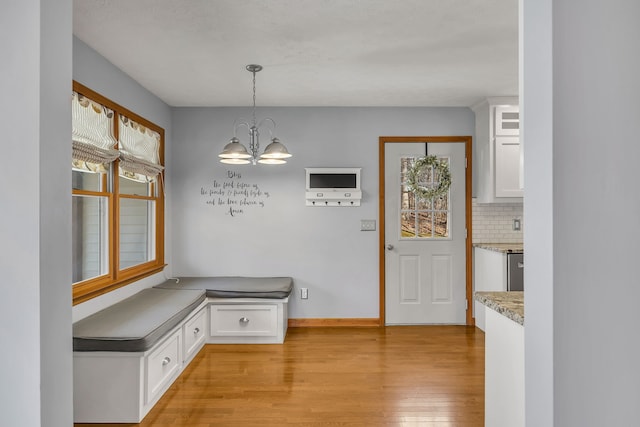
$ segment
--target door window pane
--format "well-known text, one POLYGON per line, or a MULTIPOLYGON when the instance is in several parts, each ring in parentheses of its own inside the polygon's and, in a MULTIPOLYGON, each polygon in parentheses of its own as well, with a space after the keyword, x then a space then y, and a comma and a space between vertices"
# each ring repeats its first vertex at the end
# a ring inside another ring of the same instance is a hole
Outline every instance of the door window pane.
POLYGON ((448 212, 436 212, 434 216, 434 237, 439 238, 444 238, 449 237, 448 220, 448 212))
POLYGON ((416 216, 414 212, 401 212, 401 238, 411 238, 416 237, 416 216))
POLYGON ((428 238, 432 237, 433 223, 433 213, 429 211, 418 211, 416 216, 417 220, 417 228, 419 231, 418 237, 424 238, 428 238))
MULTIPOLYGON (((404 157, 400 158, 401 166, 400 170, 401 178, 400 205, 400 221, 401 239, 426 239, 449 238, 450 213, 449 208, 449 193, 430 199, 426 199, 419 197, 407 187, 407 176, 414 163, 420 157, 404 157)), ((418 176, 418 184, 426 188, 438 186, 439 182, 439 172, 433 168, 424 168, 418 176)), ((440 160, 449 163, 449 159, 441 156, 440 160)))
POLYGON ((119 256, 120 266, 120 270, 130 267, 155 259, 155 243, 153 240, 155 225, 155 202, 144 199, 138 199, 120 198, 120 233, 119 237, 120 241, 119 245, 120 249, 119 256))
POLYGON ((75 283, 103 275, 108 273, 109 254, 109 244, 108 235, 109 231, 108 212, 108 197, 73 195, 72 200, 72 226, 73 282, 75 283))

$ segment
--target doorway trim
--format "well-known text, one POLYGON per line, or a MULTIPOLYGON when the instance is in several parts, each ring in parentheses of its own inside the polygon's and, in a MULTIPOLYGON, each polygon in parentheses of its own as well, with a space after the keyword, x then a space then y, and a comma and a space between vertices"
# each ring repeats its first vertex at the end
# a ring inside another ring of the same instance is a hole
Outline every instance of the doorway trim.
POLYGON ((465 224, 467 236, 465 243, 466 265, 466 325, 471 326, 475 325, 472 313, 473 302, 472 287, 472 210, 472 136, 412 136, 407 137, 395 136, 380 136, 379 141, 379 261, 379 326, 386 326, 385 303, 386 294, 385 289, 385 243, 386 239, 385 232, 385 143, 464 143, 466 163, 465 174, 465 224))

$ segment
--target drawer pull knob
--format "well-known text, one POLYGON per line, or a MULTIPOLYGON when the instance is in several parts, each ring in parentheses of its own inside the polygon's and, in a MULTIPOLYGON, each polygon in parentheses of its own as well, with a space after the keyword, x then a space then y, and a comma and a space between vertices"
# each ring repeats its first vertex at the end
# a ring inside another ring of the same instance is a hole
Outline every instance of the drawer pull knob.
POLYGON ((162 366, 164 366, 168 365, 171 361, 172 360, 168 357, 165 357, 162 361, 162 366))
POLYGON ((243 317, 239 319, 240 323, 245 324, 249 323, 249 319, 247 317, 243 317))
POLYGON ((200 332, 200 329, 199 328, 195 328, 193 332, 194 332, 195 336, 196 335, 200 332))

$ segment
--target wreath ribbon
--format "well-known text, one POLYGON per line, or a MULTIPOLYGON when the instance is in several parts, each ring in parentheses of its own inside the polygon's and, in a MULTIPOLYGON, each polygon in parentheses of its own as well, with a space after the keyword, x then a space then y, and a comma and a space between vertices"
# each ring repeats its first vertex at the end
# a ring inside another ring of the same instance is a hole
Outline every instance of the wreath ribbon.
POLYGON ((407 179, 407 186, 410 191, 415 193, 419 198, 427 200, 446 195, 451 185, 451 175, 449 169, 448 164, 434 155, 429 155, 417 160, 408 172, 407 179), (425 171, 433 167, 434 171, 440 176, 437 185, 425 187, 419 184, 419 178, 425 171))

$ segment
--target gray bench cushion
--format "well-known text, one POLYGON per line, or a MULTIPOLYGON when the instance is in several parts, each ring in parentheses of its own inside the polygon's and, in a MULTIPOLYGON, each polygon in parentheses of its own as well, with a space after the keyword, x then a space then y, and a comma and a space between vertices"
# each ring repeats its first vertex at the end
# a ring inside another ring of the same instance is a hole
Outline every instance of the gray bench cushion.
POLYGON ((172 289, 196 289, 205 290, 208 297, 229 298, 266 298, 279 299, 286 298, 291 292, 293 288, 293 279, 290 277, 181 277, 176 284, 176 280, 169 280, 162 284, 156 286, 157 288, 172 289))
POLYGON ((178 290, 149 288, 75 323, 73 327, 73 343, 74 351, 107 351, 140 352, 148 350, 166 333, 177 325, 206 298, 204 290, 178 290))

